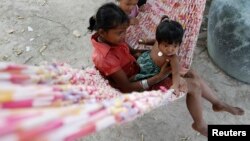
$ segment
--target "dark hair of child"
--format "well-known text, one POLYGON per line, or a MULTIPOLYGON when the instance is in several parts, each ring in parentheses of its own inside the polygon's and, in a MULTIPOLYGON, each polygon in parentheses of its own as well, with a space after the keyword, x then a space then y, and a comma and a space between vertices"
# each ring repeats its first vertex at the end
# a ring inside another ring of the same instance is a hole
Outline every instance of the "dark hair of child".
POLYGON ((138 6, 139 7, 140 7, 145 4, 146 4, 147 0, 139 0, 137 4, 138 6))
POLYGON ((158 43, 165 42, 171 44, 175 43, 177 44, 181 44, 184 32, 184 30, 182 26, 179 22, 175 21, 169 19, 168 16, 163 16, 160 23, 157 27, 156 32, 156 39, 158 43))
POLYGON ((113 3, 107 3, 103 5, 102 5, 98 10, 95 16, 92 16, 89 20, 89 26, 88 28, 91 32, 95 30, 102 29, 106 31, 110 30, 111 29, 115 28, 120 25, 127 24, 129 24, 129 19, 126 13, 120 8, 115 4, 113 3))

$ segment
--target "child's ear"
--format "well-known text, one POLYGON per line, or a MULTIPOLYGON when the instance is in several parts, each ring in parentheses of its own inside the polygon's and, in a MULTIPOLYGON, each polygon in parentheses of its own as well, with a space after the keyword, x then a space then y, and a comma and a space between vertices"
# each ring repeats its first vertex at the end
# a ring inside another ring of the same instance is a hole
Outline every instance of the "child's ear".
POLYGON ((106 31, 102 30, 104 29, 99 29, 98 32, 101 36, 105 36, 106 35, 106 31))

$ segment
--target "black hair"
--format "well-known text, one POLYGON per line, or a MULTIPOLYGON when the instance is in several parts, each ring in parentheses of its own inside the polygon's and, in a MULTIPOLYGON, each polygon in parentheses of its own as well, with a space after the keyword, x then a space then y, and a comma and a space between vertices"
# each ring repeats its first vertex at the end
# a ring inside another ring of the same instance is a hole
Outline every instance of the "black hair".
POLYGON ((103 5, 97 10, 96 16, 92 16, 89 20, 89 26, 88 28, 91 32, 95 30, 102 29, 106 31, 107 31, 110 29, 112 29, 120 25, 127 24, 129 24, 129 19, 126 13, 119 7, 116 4, 112 3, 107 3, 103 5))
POLYGON ((139 0, 137 4, 138 6, 139 7, 140 7, 145 4, 146 4, 147 0, 139 0))
POLYGON ((171 44, 175 43, 180 44, 181 44, 184 32, 184 30, 182 26, 179 22, 175 21, 169 19, 168 16, 164 15, 162 18, 160 23, 157 27, 156 32, 156 39, 158 43, 165 42, 171 44))

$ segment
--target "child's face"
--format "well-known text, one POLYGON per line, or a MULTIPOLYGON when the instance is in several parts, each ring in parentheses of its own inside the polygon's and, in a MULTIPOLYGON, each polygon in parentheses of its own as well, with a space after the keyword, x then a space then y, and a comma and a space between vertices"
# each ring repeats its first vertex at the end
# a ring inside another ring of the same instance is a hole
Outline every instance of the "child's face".
POLYGON ((119 0, 120 6, 122 10, 128 14, 130 14, 133 8, 137 5, 138 1, 139 0, 119 0))
POLYGON ((123 24, 125 25, 121 25, 113 29, 111 29, 107 31, 102 31, 100 34, 102 37, 104 39, 109 43, 116 45, 120 44, 120 43, 124 42, 126 30, 128 26, 127 24, 123 24))
POLYGON ((170 56, 175 55, 178 51, 180 45, 176 43, 170 44, 166 42, 160 42, 158 46, 160 51, 166 56, 170 56))

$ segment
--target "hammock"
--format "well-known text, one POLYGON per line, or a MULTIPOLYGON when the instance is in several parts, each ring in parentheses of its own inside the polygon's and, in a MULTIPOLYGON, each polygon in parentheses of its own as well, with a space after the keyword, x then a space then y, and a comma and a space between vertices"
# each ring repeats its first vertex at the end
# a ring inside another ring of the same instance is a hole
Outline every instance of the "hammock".
MULTIPOLYGON (((37 66, 32 66, 7 63, 0 63, 0 141, 13 140, 68 140, 74 140, 106 128, 112 125, 130 121, 163 104, 167 104, 178 99, 172 94, 173 90, 166 90, 164 87, 156 91, 135 92, 127 94, 123 94, 109 85, 107 80, 103 79, 96 69, 90 67, 83 70, 75 69, 64 63, 56 63, 37 66)), ((142 8, 145 12, 138 15, 139 20, 144 21, 139 27, 132 27, 128 29, 128 43, 136 48, 142 48, 135 41, 140 37, 153 37, 154 29, 160 18, 164 14, 168 15, 173 19, 179 20, 185 27, 186 31, 180 54, 182 58, 182 65, 188 69, 191 63, 192 55, 199 31, 199 28, 202 20, 202 16, 205 5, 205 0, 148 0, 148 3, 142 8), (142 30, 133 31, 138 28, 142 30)))

